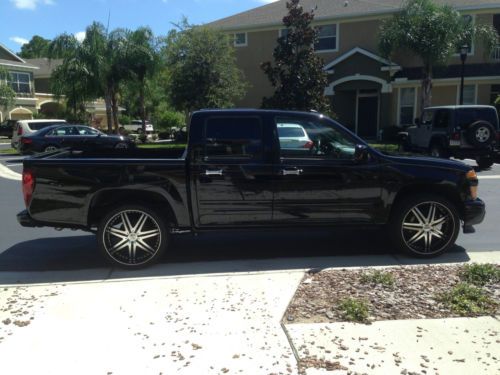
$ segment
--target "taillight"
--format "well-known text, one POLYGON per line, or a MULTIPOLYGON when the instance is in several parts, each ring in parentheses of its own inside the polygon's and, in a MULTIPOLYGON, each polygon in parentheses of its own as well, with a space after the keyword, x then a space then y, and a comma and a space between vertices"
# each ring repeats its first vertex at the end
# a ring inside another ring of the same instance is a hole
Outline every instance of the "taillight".
POLYGON ((17 135, 20 136, 24 135, 23 134, 23 131, 22 126, 18 125, 17 131, 17 135))
POLYGON ((311 149, 313 147, 314 143, 312 141, 308 141, 304 144, 303 148, 311 149))
POLYGON ((22 179, 22 183, 23 195, 26 207, 28 208, 31 201, 31 200, 35 185, 35 177, 33 172, 29 169, 25 169, 23 170, 22 179))
POLYGON ((452 132, 451 139, 454 140, 458 140, 458 142, 461 138, 460 132, 454 132, 453 134, 452 132))
POLYGON ((26 144, 30 144, 34 141, 33 140, 29 138, 23 138, 25 137, 21 138, 21 143, 26 144))

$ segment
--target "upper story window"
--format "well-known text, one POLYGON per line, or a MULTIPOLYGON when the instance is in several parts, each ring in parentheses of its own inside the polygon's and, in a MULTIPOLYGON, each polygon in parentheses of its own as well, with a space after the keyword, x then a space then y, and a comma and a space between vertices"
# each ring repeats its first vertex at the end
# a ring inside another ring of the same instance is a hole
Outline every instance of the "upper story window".
POLYGON ((247 33, 235 33, 234 36, 234 46, 237 47, 244 47, 248 45, 248 42, 247 37, 248 39, 247 33))
POLYGON ((324 52, 329 51, 336 51, 338 48, 338 24, 332 24, 330 25, 323 25, 317 27, 318 33, 318 40, 314 47, 316 51, 324 52))
POLYGON ((9 83, 12 89, 17 93, 25 93, 27 94, 31 93, 30 73, 12 72, 10 74, 10 79, 9 83))

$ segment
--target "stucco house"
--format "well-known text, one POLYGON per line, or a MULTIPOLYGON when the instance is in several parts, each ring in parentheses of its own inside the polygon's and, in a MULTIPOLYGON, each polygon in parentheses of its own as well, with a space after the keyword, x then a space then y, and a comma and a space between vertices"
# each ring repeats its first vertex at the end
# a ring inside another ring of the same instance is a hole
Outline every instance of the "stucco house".
MULTIPOLYGON (((301 4, 306 10, 315 9, 315 26, 319 28, 319 41, 315 46, 317 54, 322 57, 329 79, 329 84, 325 91, 340 121, 363 137, 375 138, 381 128, 394 125, 400 126, 410 124, 420 111, 419 105, 421 69, 422 64, 418 57, 407 54, 396 55, 391 62, 379 55, 377 36, 382 21, 400 11, 403 0, 302 0, 301 4)), ((238 65, 251 85, 246 95, 237 105, 241 107, 259 107, 263 97, 272 94, 272 87, 260 67, 261 62, 272 61, 272 54, 278 38, 285 31, 281 20, 287 14, 286 0, 280 0, 272 3, 207 24, 233 35, 238 65)), ((500 44, 491 55, 485 55, 483 46, 475 42, 470 48, 465 70, 464 104, 490 104, 500 92, 500 44)), ((461 62, 458 54, 450 59, 449 66, 437 68, 434 74, 433 105, 450 105, 458 103, 461 71, 461 62)), ((500 2, 496 0, 435 0, 436 3, 452 5, 471 22, 494 25, 500 34, 500 2)))

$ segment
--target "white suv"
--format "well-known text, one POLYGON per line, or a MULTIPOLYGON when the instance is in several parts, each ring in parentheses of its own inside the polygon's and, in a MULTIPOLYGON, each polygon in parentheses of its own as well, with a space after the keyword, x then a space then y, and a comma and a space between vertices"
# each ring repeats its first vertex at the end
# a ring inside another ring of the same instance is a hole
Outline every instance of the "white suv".
POLYGON ((20 138, 27 135, 31 134, 46 127, 53 125, 62 124, 66 124, 66 120, 48 119, 41 120, 19 120, 14 127, 11 142, 11 146, 15 149, 19 149, 20 138))

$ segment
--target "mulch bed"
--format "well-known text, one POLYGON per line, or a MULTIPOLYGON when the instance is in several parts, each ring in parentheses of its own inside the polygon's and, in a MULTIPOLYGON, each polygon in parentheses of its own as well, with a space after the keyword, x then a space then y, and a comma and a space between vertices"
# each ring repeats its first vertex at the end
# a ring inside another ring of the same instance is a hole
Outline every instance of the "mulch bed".
MULTIPOLYGON (((323 271, 312 274, 307 274, 297 290, 283 318, 284 323, 320 323, 345 321, 343 315, 338 306, 341 300, 348 298, 354 298, 366 301, 370 310, 369 321, 384 320, 456 317, 460 316, 438 301, 436 296, 444 292, 450 291, 460 281, 459 274, 463 267, 459 265, 443 266, 406 266, 382 270, 390 273, 394 276, 395 282, 393 286, 387 286, 370 283, 363 283, 360 277, 364 274, 373 272, 373 269, 344 269, 323 271)), ((500 303, 500 284, 485 285, 483 289, 495 302, 500 303)), ((500 313, 499 303, 494 314, 500 313)))

